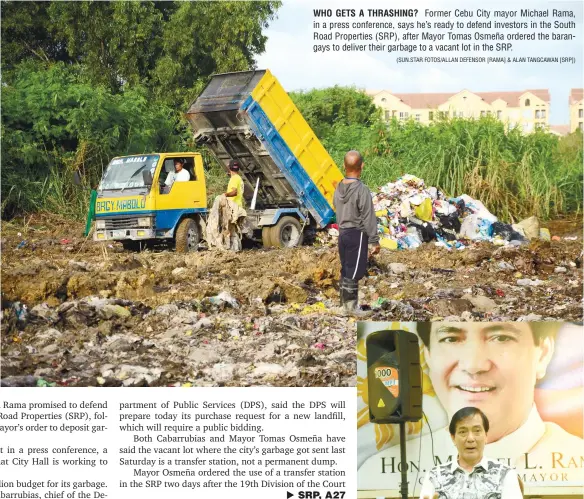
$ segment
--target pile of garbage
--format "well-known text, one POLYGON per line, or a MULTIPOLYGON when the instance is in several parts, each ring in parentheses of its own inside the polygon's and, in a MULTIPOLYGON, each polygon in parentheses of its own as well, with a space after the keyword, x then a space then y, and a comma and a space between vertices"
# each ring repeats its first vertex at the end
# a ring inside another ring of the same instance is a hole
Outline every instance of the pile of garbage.
POLYGON ((217 295, 199 300, 177 301, 150 307, 139 301, 91 296, 68 301, 53 307, 44 302, 29 309, 20 302, 4 303, 2 314, 2 387, 107 386, 301 386, 355 386, 355 339, 345 317, 322 314, 326 309, 324 302, 270 304, 270 314, 266 314, 262 300, 250 304, 238 300, 226 290, 217 295))
POLYGON ((448 197, 436 187, 426 187, 423 179, 407 174, 371 193, 377 220, 381 246, 388 249, 415 249, 425 242, 435 242, 436 246, 443 247, 449 250, 464 250, 471 241, 488 241, 500 246, 514 245, 519 246, 534 238, 551 239, 548 229, 539 229, 539 222, 536 217, 531 217, 517 224, 512 225, 499 221, 496 216, 489 212, 482 202, 464 194, 458 197, 448 197))

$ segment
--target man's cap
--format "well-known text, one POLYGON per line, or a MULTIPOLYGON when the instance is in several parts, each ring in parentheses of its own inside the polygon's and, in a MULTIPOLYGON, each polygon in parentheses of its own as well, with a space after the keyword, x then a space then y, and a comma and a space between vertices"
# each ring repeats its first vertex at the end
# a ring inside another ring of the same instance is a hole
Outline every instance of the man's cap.
POLYGON ((233 171, 239 171, 240 167, 238 160, 231 160, 229 163, 229 169, 233 171))

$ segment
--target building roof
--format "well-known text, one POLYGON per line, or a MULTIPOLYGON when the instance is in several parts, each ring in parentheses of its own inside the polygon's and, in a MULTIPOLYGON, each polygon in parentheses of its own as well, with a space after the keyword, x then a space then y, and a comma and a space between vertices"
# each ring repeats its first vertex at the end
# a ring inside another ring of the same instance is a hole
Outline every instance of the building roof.
POLYGON ((550 101, 549 89, 528 89, 523 91, 507 92, 477 92, 476 94, 480 96, 483 100, 490 104, 500 98, 512 107, 519 107, 519 100, 525 93, 529 92, 547 103, 551 102, 550 101))
POLYGON ((451 93, 411 93, 403 94, 392 94, 407 105, 414 109, 423 109, 425 108, 434 109, 445 102, 451 97, 457 94, 451 93))
POLYGON ((570 125, 568 124, 566 125, 550 125, 550 132, 558 135, 563 136, 568 135, 570 132, 570 125))
MULTIPOLYGON (((404 103, 414 109, 434 109, 443 104, 450 98, 461 92, 454 93, 391 93, 404 103)), ((523 91, 505 92, 501 91, 497 92, 471 92, 490 104, 496 100, 501 99, 507 103, 509 107, 519 107, 520 97, 529 92, 541 99, 546 103, 550 103, 550 95, 548 89, 529 89, 523 91)), ((382 92, 378 90, 376 91, 366 91, 366 93, 372 96, 382 92)))
POLYGON ((575 89, 571 89, 569 99, 569 104, 572 105, 583 100, 584 96, 584 89, 580 88, 573 88, 575 89))

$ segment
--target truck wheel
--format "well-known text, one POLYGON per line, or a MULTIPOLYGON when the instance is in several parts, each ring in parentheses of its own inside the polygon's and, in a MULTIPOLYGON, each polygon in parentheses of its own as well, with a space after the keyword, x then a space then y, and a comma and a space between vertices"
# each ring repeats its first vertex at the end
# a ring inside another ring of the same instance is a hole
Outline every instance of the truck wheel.
POLYGON ((286 248, 299 246, 302 244, 303 240, 302 224, 294 217, 287 216, 281 218, 275 226, 271 227, 271 241, 275 247, 286 248))
POLYGON ((270 248, 274 246, 274 244, 272 241, 272 228, 274 227, 263 227, 262 230, 262 239, 263 247, 266 248, 270 248))
POLYGON ((192 252, 197 251, 200 239, 200 231, 197 222, 191 218, 184 218, 179 224, 175 236, 175 246, 176 252, 181 253, 192 252))

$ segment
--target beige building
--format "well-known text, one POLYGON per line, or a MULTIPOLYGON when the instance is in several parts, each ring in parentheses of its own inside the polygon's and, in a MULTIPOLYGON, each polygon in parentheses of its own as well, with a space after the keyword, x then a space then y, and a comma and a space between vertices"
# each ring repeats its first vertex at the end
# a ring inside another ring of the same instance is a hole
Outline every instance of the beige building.
MULTIPOLYGON (((526 134, 540 127, 549 128, 549 115, 550 95, 548 89, 538 89, 513 92, 472 92, 468 90, 463 90, 457 93, 421 93, 395 94, 386 90, 366 92, 383 111, 385 120, 388 121, 393 118, 401 120, 413 119, 421 123, 429 123, 440 117, 479 118, 485 116, 492 116, 506 123, 511 127, 520 127, 526 134)), ((580 93, 580 105, 582 97, 580 93)))
POLYGON ((580 89, 571 89, 570 94, 569 100, 570 118, 570 132, 574 132, 576 130, 584 131, 584 111, 583 107, 584 99, 584 91, 581 87, 580 89))
POLYGON ((571 133, 570 126, 571 125, 551 125, 549 129, 549 133, 559 136, 566 136, 571 133))

